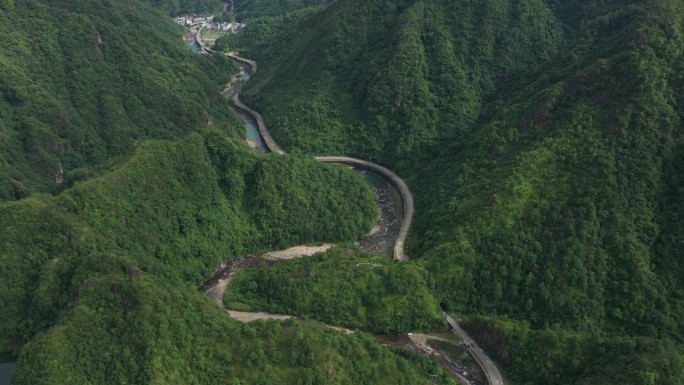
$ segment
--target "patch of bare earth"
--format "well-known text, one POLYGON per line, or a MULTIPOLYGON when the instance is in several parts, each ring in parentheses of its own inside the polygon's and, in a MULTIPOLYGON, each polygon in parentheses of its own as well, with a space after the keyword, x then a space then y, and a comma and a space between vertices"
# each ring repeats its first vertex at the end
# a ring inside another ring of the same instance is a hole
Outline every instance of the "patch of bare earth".
POLYGON ((218 305, 224 308, 223 297, 224 293, 228 285, 232 278, 232 274, 225 279, 220 279, 216 285, 208 289, 206 292, 210 299, 218 305))
POLYGON ((234 319, 241 322, 250 322, 258 320, 266 320, 271 319, 280 320, 284 320, 292 318, 291 316, 274 314, 263 312, 243 312, 231 310, 227 310, 230 316, 234 319))
POLYGON ((263 255, 262 257, 267 260, 284 260, 300 258, 313 255, 319 253, 324 252, 328 250, 334 246, 333 244, 324 244, 319 246, 297 246, 283 250, 270 252, 263 255))
MULTIPOLYGON (((225 291, 235 273, 246 268, 258 266, 259 260, 273 261, 278 260, 285 260, 305 257, 314 255, 328 250, 334 246, 334 244, 325 244, 317 246, 298 246, 283 250, 270 252, 265 254, 260 257, 248 257, 222 264, 217 270, 212 278, 208 279, 200 289, 206 293, 210 299, 218 305, 224 307, 223 299, 225 291)), ((244 312, 225 309, 233 319, 242 322, 250 322, 258 320, 266 320, 270 319, 279 320, 285 320, 293 317, 286 315, 273 314, 265 312, 244 312)), ((328 327, 335 330, 341 331, 347 334, 352 334, 354 331, 336 326, 326 325, 328 327)))

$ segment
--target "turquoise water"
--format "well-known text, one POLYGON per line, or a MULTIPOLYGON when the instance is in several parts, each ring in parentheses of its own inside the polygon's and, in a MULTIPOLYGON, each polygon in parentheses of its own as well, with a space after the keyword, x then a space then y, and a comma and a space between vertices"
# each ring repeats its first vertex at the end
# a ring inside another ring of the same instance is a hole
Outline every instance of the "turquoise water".
MULTIPOLYGON (((255 121, 244 113, 240 111, 233 109, 234 113, 242 120, 245 122, 246 132, 246 139, 250 142, 256 145, 255 150, 260 153, 264 153, 268 152, 264 143, 260 135, 255 121)), ((241 74, 236 85, 234 82, 233 92, 241 90, 241 88, 250 78, 249 72, 245 70, 241 74)))
POLYGON ((0 363, 0 385, 11 385, 12 381, 12 378, 16 367, 16 363, 0 363))
POLYGON ((383 179, 376 175, 368 172, 367 171, 363 171, 363 176, 366 181, 370 184, 375 186, 379 186, 385 184, 385 182, 383 179))
POLYGON ((200 51, 200 47, 196 43, 192 43, 188 45, 190 50, 196 53, 200 51))
POLYGON ((258 132, 257 126, 256 125, 251 119, 247 119, 246 121, 247 133, 247 139, 248 139, 256 143, 260 143, 261 142, 261 138, 258 132))
POLYGON ((253 119, 248 118, 244 118, 246 124, 247 134, 247 139, 257 145, 257 151, 261 153, 266 153, 266 147, 258 131, 257 126, 253 119))

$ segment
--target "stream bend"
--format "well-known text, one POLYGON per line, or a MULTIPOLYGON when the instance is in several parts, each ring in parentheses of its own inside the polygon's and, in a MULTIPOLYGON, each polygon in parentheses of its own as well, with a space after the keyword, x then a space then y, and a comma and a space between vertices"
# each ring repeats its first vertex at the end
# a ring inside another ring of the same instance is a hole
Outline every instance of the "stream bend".
MULTIPOLYGON (((414 212, 413 197, 405 182, 389 169, 371 162, 342 155, 327 155, 325 156, 315 156, 316 160, 328 163, 337 163, 354 166, 374 173, 396 187, 400 192, 403 208, 402 224, 393 249, 393 259, 399 261, 406 261, 407 259, 404 253, 404 243, 409 230, 414 212)), ((459 335, 467 344, 469 354, 473 357, 484 373, 489 385, 504 385, 503 378, 494 363, 469 335, 460 327, 457 322, 446 313, 443 314, 455 334, 459 335)), ((261 114, 245 105, 240 99, 240 89, 233 94, 232 101, 236 107, 252 117, 256 121, 259 133, 269 151, 283 155, 287 153, 275 142, 267 128, 261 114)), ((256 62, 229 53, 228 57, 244 65, 249 69, 252 75, 256 72, 257 67, 256 62)))
MULTIPOLYGON (((394 245, 392 255, 394 260, 399 261, 404 261, 407 259, 404 251, 404 244, 411 224, 414 211, 414 201, 411 193, 405 182, 393 172, 385 167, 368 161, 341 155, 327 155, 325 156, 315 156, 316 160, 327 163, 337 163, 349 165, 374 173, 398 189, 402 201, 403 213, 401 220, 401 227, 394 245)), ((276 143, 266 126, 262 115, 249 107, 243 103, 240 98, 240 89, 232 95, 232 100, 236 108, 251 116, 257 124, 258 132, 267 148, 271 152, 277 153, 282 155, 287 153, 276 143)), ((244 65, 248 68, 252 75, 256 72, 257 67, 256 62, 230 54, 228 57, 244 65)))

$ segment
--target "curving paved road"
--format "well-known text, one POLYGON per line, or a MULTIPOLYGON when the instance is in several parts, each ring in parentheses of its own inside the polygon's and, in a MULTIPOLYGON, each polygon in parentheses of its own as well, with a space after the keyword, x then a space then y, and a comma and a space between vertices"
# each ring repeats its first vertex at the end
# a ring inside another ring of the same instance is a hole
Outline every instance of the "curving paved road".
POLYGON ((503 377, 501 375, 497 367, 486 354, 468 334, 460 326, 453 318, 443 311, 443 314, 452 328, 453 332, 459 336, 467 344, 469 353, 477 362, 485 374, 490 385, 504 385, 503 377))
POLYGON ((245 64, 249 67, 250 71, 250 72, 253 76, 257 71, 257 64, 255 61, 243 58, 233 54, 227 53, 226 56, 238 62, 245 64))
POLYGON ((240 94, 239 91, 234 94, 232 99, 235 106, 246 113, 252 116, 256 123, 260 135, 266 146, 269 151, 277 153, 281 155, 285 154, 285 152, 275 141, 266 127, 264 120, 261 114, 255 111, 242 103, 239 98, 240 94))
MULTIPOLYGON (((412 196, 405 182, 389 169, 371 162, 345 156, 317 156, 316 159, 322 162, 346 164, 368 169, 377 173, 397 187, 401 193, 402 201, 404 209, 402 226, 394 246, 393 255, 394 260, 405 261, 404 242, 409 230, 414 212, 414 205, 412 196)), ((503 379, 497 367, 486 354, 475 342, 458 324, 453 318, 443 312, 443 314, 455 333, 460 336, 469 347, 468 351, 482 369, 490 385, 504 385, 503 379)), ((252 116, 257 123, 258 129, 268 149, 279 154, 286 154, 272 138, 261 115, 242 103, 239 98, 239 91, 233 95, 233 101, 236 106, 252 116)), ((248 65, 251 70, 256 71, 256 62, 233 55, 227 55, 232 59, 248 65)))
POLYGON ((340 163, 355 166, 378 174, 386 180, 394 185, 399 191, 402 199, 403 213, 402 223, 393 251, 393 259, 399 261, 403 261, 407 258, 404 253, 404 242, 410 227, 414 211, 414 205, 412 195, 405 182, 389 169, 371 162, 354 158, 343 156, 317 156, 314 158, 321 162, 334 163, 340 163))
MULTIPOLYGON (((400 192, 402 200, 403 212, 402 225, 393 249, 393 260, 404 261, 406 258, 404 251, 404 243, 409 231, 414 211, 414 205, 412 195, 405 182, 389 169, 371 162, 350 157, 342 156, 317 156, 316 159, 322 162, 348 164, 373 171, 387 181, 393 184, 400 192)), ((253 117, 257 124, 258 130, 267 148, 271 151, 282 155, 286 152, 277 144, 266 127, 265 122, 261 114, 250 108, 240 101, 240 92, 236 92, 232 99, 235 106, 253 117)), ((233 55, 226 55, 229 57, 248 66, 253 75, 256 70, 256 62, 233 55)))

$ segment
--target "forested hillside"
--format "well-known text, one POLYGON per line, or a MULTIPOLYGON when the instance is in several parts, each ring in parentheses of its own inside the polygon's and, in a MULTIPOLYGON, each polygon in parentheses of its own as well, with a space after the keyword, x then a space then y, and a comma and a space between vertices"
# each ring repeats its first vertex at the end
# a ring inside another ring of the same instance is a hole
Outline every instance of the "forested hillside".
POLYGON ((556 54, 562 42, 562 27, 544 3, 509 5, 492 4, 483 8, 476 2, 398 1, 367 2, 338 1, 319 13, 305 18, 297 23, 285 22, 268 26, 260 24, 251 31, 229 37, 228 47, 246 48, 245 54, 264 64, 243 95, 261 111, 274 128, 274 136, 286 147, 298 148, 315 153, 345 153, 366 156, 373 154, 388 160, 398 160, 408 155, 415 156, 435 146, 444 138, 453 138, 476 120, 488 96, 506 83, 506 75, 518 74, 556 54))
POLYGON ((392 334, 423 330, 440 330, 446 328, 438 303, 430 293, 426 271, 419 265, 406 263, 398 264, 383 258, 355 255, 349 250, 338 248, 319 256, 300 260, 281 262, 274 267, 264 266, 237 274, 232 280, 224 301, 228 308, 239 310, 266 311, 278 314, 289 314, 317 319, 332 324, 379 334, 392 334))
POLYGON ((684 196, 682 124, 684 113, 683 3, 676 1, 488 1, 390 0, 382 1, 338 0, 320 12, 278 17, 274 29, 261 27, 223 40, 223 48, 242 48, 245 55, 259 61, 259 71, 243 94, 263 114, 282 147, 316 153, 342 153, 380 160, 406 178, 416 197, 417 216, 410 241, 412 259, 422 259, 437 297, 452 313, 495 320, 471 324, 479 337, 493 336, 489 345, 507 369, 513 383, 556 384, 681 383, 684 335, 683 224, 681 213, 684 196), (631 370, 604 365, 621 362, 631 370), (600 347, 600 360, 589 350, 600 347))
POLYGON ((0 268, 1 287, 0 341, 5 348, 13 340, 27 339, 55 322, 75 298, 88 274, 91 262, 98 268, 97 255, 113 253, 132 259, 131 269, 143 271, 183 287, 196 287, 221 261, 246 254, 309 242, 355 240, 367 232, 375 215, 372 193, 362 180, 346 170, 298 157, 256 157, 245 144, 238 144, 219 131, 210 130, 191 135, 178 144, 161 141, 149 142, 139 146, 129 161, 105 175, 77 185, 56 197, 35 197, 0 205, 0 268), (288 183, 282 195, 271 194, 274 187, 283 186, 288 183), (259 207, 272 208, 278 206, 281 210, 261 211, 259 207))
POLYGON ((0 1, 0 32, 4 37, 0 42, 0 200, 18 199, 36 192, 58 192, 76 180, 89 178, 130 153, 136 141, 147 138, 167 139, 178 138, 210 122, 225 128, 230 115, 217 90, 232 75, 234 65, 219 57, 193 57, 182 40, 183 30, 169 21, 167 16, 132 0, 116 1, 26 1, 0 1))
MULTIPOLYGON (((14 384, 165 383, 207 384, 218 383, 249 384, 357 383, 428 384, 429 375, 438 373, 446 384, 450 381, 439 368, 410 352, 394 353, 380 347, 367 335, 344 336, 312 322, 263 323, 242 327, 195 289, 221 262, 243 255, 305 243, 354 241, 368 232, 377 213, 372 192, 362 178, 347 169, 320 163, 305 155, 256 156, 243 141, 244 134, 217 90, 238 71, 236 66, 219 57, 191 55, 182 39, 183 32, 168 16, 136 1, 26 1, 1 1, 0 29, 8 37, 0 42, 0 310, 0 354, 20 355, 14 384)), ((164 1, 165 11, 198 10, 204 6, 164 1)))
POLYGON ((404 332, 416 328, 442 328, 438 306, 462 319, 464 325, 501 366, 511 384, 684 384, 684 34, 684 4, 677 0, 435 0, 235 1, 247 30, 218 40, 218 47, 256 60, 260 68, 242 93, 249 105, 262 112, 276 140, 295 156, 254 155, 244 143, 219 89, 238 69, 221 56, 191 55, 168 14, 221 8, 221 1, 149 0, 0 0, 0 131, 0 351, 20 354, 16 384, 88 383, 377 384, 450 383, 442 371, 410 352, 390 353, 363 334, 344 336, 312 322, 237 324, 195 289, 221 260, 302 243, 355 241, 369 230, 377 213, 370 188, 349 170, 317 163, 306 154, 344 154, 372 160, 394 169, 413 190, 417 213, 408 243, 411 262, 399 265, 335 249, 320 257, 259 268, 236 275, 225 297, 230 306, 290 313, 374 332, 404 332))
POLYGON ((141 1, 165 12, 170 16, 174 16, 182 14, 199 13, 214 13, 223 10, 226 3, 226 1, 220 0, 141 0, 141 1))
POLYGON ((328 4, 333 0, 239 0, 235 2, 235 10, 241 20, 252 20, 268 16, 277 16, 296 11, 328 4))
POLYGON ((231 384, 354 384, 365 383, 395 385, 430 385, 430 375, 445 384, 455 384, 437 365, 407 350, 397 354, 377 345, 371 336, 361 333, 349 336, 312 322, 277 321, 238 324, 202 294, 192 290, 182 290, 144 273, 137 274, 131 267, 132 261, 116 256, 99 255, 93 262, 92 270, 73 307, 54 328, 34 340, 23 349, 19 368, 13 385, 62 384, 185 384, 192 385, 231 384))

